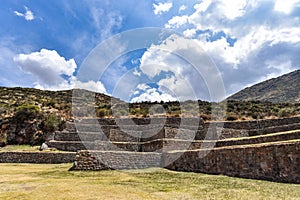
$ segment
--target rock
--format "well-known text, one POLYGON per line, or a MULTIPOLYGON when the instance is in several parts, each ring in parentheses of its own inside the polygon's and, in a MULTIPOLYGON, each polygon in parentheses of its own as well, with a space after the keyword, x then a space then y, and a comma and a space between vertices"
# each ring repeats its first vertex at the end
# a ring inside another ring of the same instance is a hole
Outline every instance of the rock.
POLYGON ((48 149, 48 145, 45 143, 43 143, 40 147, 39 149, 40 151, 47 150, 48 149))
POLYGON ((0 142, 0 148, 7 146, 6 145, 6 143, 4 142, 0 142))

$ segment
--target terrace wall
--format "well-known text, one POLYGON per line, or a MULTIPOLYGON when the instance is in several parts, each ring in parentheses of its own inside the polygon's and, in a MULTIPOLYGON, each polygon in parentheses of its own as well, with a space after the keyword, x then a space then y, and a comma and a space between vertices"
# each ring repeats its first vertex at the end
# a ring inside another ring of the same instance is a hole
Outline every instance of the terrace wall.
POLYGON ((76 155, 76 153, 70 152, 42 152, 0 152, 0 163, 30 163, 49 164, 70 163, 75 161, 76 155))
POLYGON ((279 182, 296 183, 300 183, 300 141, 286 142, 266 144, 260 144, 249 146, 222 147, 213 149, 209 151, 205 150, 175 151, 160 153, 152 153, 109 151, 79 151, 77 155, 76 160, 72 169, 75 170, 92 170, 115 169, 135 169, 151 167, 164 167, 168 169, 178 171, 199 172, 213 174, 221 174, 238 177, 267 180, 279 182))
POLYGON ((300 183, 300 168, 299 170, 300 162, 300 142, 279 143, 264 145, 253 145, 252 147, 246 146, 227 147, 212 149, 205 157, 201 157, 201 154, 205 153, 205 150, 201 150, 181 152, 169 152, 163 155, 163 159, 164 164, 168 164, 166 168, 172 170, 180 171, 199 172, 213 174, 221 174, 238 177, 267 180, 279 182, 296 183, 300 183), (172 162, 174 157, 181 157, 174 162, 172 162))

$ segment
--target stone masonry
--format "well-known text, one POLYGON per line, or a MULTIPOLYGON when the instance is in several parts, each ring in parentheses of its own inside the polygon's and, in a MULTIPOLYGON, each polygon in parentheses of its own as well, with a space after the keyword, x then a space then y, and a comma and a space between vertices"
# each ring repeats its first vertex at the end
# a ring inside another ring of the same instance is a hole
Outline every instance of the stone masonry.
POLYGON ((158 118, 108 119, 94 119, 90 118, 78 120, 74 123, 68 123, 65 131, 55 133, 51 140, 46 143, 50 146, 61 150, 77 152, 76 159, 72 168, 74 170, 132 169, 155 167, 163 167, 174 170, 200 172, 225 175, 293 183, 300 183, 300 172, 298 168, 300 164, 299 152, 300 136, 300 117, 236 122, 216 122, 206 123, 196 118, 170 118, 162 119, 158 118))

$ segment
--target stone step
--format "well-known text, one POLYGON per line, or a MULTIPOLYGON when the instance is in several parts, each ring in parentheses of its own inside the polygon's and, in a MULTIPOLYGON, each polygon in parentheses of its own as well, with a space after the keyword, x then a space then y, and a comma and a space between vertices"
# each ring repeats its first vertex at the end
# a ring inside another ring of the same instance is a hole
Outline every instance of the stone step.
POLYGON ((246 137, 244 138, 240 138, 230 139, 220 140, 216 143, 216 147, 229 146, 243 145, 252 144, 267 143, 271 142, 286 141, 291 140, 300 139, 300 129, 298 130, 288 131, 275 133, 262 135, 246 137))
POLYGON ((131 130, 140 131, 157 128, 163 128, 164 126, 160 124, 146 125, 126 125, 122 124, 112 125, 102 125, 98 123, 79 123, 69 122, 65 124, 66 128, 66 131, 72 132, 76 132, 77 130, 77 129, 82 132, 98 132, 99 130, 108 129, 114 129, 131 130))
POLYGON ((160 139, 166 138, 165 137, 164 129, 160 129, 162 128, 160 127, 156 129, 150 129, 141 131, 131 130, 127 130, 111 129, 110 132, 109 137, 110 141, 121 142, 143 142, 155 140, 160 139))
POLYGON ((255 136, 242 138, 231 139, 219 140, 192 140, 170 139, 158 140, 147 142, 141 144, 141 152, 152 152, 154 151, 163 152, 175 150, 187 150, 204 149, 218 147, 246 145, 250 145, 264 143, 276 142, 300 139, 300 129, 295 131, 290 131, 259 136, 255 136))
POLYGON ((266 134, 281 132, 287 131, 300 129, 300 123, 292 123, 294 124, 289 124, 283 125, 273 126, 265 128, 255 129, 249 131, 249 136, 263 135, 266 134))
POLYGON ((132 152, 120 151, 80 151, 77 153, 76 160, 71 170, 93 170, 116 169, 141 169, 155 167, 161 167, 162 161, 162 155, 159 153, 132 152))
POLYGON ((103 133, 91 132, 79 132, 81 133, 73 132, 56 132, 54 138, 54 140, 59 141, 88 141, 105 140, 103 141, 108 140, 107 136, 103 133))
POLYGON ((100 141, 96 141, 94 146, 94 150, 103 151, 128 151, 137 152, 141 152, 141 145, 143 144, 136 142, 114 142, 100 141))
POLYGON ((300 139, 300 129, 295 131, 291 131, 271 134, 259 136, 255 136, 236 139, 214 140, 193 140, 171 139, 158 139, 150 141, 144 142, 135 141, 133 140, 129 141, 129 140, 121 142, 119 141, 102 141, 98 140, 92 141, 59 141, 53 140, 46 142, 50 147, 65 151, 75 151, 89 149, 87 150, 118 151, 148 152, 163 152, 175 150, 187 150, 204 149, 218 147, 246 145, 251 145, 255 144, 275 142, 300 139))
POLYGON ((51 140, 46 142, 46 144, 51 148, 55 148, 59 150, 64 151, 76 152, 80 150, 93 149, 94 149, 95 142, 89 142, 71 141, 62 141, 51 140))

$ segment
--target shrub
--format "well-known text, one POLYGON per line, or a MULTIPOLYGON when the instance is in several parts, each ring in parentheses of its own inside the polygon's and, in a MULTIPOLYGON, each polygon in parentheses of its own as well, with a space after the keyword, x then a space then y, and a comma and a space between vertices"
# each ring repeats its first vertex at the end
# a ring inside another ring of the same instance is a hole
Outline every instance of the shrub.
POLYGON ((37 106, 29 104, 25 104, 20 106, 16 109, 17 111, 14 116, 14 120, 16 120, 18 122, 24 122, 26 120, 30 120, 38 118, 40 114, 40 110, 37 106))
POLYGON ((283 108, 279 110, 278 115, 280 117, 288 117, 293 115, 294 113, 293 109, 289 108, 283 108))
POLYGON ((232 113, 228 113, 226 117, 226 120, 229 121, 233 121, 238 120, 238 116, 236 114, 232 113))
POLYGON ((61 118, 54 114, 50 114, 52 115, 47 116, 45 120, 42 123, 42 128, 43 132, 53 132, 59 130, 60 127, 62 123, 61 118))
POLYGON ((109 114, 109 110, 108 110, 104 108, 101 108, 97 110, 97 117, 103 118, 104 117, 108 116, 109 114))

